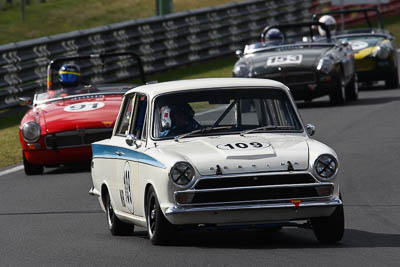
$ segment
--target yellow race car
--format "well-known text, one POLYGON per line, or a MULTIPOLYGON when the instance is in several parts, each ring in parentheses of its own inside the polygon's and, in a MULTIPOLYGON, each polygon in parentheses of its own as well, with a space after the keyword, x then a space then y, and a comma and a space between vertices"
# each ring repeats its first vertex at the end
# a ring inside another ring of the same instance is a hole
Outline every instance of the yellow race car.
POLYGON ((385 30, 383 24, 379 10, 375 8, 365 8, 363 9, 341 10, 315 14, 313 15, 314 19, 326 24, 330 24, 332 38, 338 41, 346 41, 350 43, 352 48, 355 52, 356 70, 359 82, 370 82, 384 80, 387 88, 392 89, 397 88, 399 84, 397 51, 394 42, 394 37, 389 31, 385 30), (364 19, 369 27, 361 29, 357 28, 345 29, 344 24, 349 21, 354 21, 354 19, 361 21, 364 19), (336 29, 336 20, 340 18, 341 24, 340 29, 336 29), (377 19, 377 27, 373 27, 371 23, 372 18, 377 19))

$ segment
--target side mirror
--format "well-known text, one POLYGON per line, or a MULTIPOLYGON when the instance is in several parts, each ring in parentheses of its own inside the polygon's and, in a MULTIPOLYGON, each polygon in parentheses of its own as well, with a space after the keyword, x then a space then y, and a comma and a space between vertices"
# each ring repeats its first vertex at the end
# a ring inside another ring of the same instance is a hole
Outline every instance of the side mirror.
POLYGON ((238 58, 241 58, 243 55, 243 51, 239 50, 236 50, 235 53, 238 58))
POLYGON ((33 104, 32 98, 30 97, 20 97, 19 100, 19 105, 24 106, 29 106, 33 104))
POLYGON ((130 146, 131 146, 135 145, 136 147, 137 148, 141 146, 141 141, 137 140, 137 139, 134 135, 130 134, 128 134, 125 139, 126 143, 130 146))
POLYGON ((341 40, 341 45, 344 47, 348 47, 349 46, 349 42, 346 40, 341 40))
POLYGON ((307 124, 306 126, 306 130, 309 135, 309 136, 313 136, 315 134, 316 128, 315 126, 311 124, 307 124))

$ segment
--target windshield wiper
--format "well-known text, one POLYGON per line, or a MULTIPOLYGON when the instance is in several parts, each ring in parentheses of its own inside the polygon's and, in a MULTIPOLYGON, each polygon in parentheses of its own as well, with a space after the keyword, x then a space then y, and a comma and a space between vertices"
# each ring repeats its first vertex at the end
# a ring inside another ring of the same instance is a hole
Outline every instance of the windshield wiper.
POLYGON ((265 126, 252 129, 246 130, 240 132, 240 135, 243 136, 248 133, 263 130, 283 130, 290 129, 288 130, 293 130, 296 128, 293 126, 284 126, 268 125, 270 126, 265 126))
POLYGON ((194 130, 190 132, 175 136, 174 139, 175 141, 179 141, 180 138, 183 138, 190 135, 198 133, 204 134, 202 133, 210 132, 214 130, 232 129, 232 126, 218 126, 220 127, 208 126, 210 127, 205 127, 200 129, 194 130))

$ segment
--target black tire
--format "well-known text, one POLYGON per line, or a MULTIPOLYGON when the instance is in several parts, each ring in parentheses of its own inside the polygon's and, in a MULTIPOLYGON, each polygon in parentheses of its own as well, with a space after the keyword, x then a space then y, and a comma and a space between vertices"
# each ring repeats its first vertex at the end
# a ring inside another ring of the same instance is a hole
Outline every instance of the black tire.
POLYGON ((311 225, 315 235, 317 239, 320 243, 325 243, 330 244, 338 242, 341 240, 344 234, 344 214, 343 205, 336 207, 334 212, 330 216, 326 217, 316 218, 311 219, 311 225))
POLYGON ((115 215, 108 192, 107 192, 105 196, 104 203, 105 201, 104 205, 106 210, 107 223, 110 233, 115 236, 119 236, 132 235, 134 231, 134 225, 123 222, 115 215))
POLYGON ((26 175, 40 175, 42 174, 44 169, 43 165, 38 165, 29 163, 24 154, 24 152, 22 152, 23 156, 24 172, 25 170, 26 175))
POLYGON ((392 74, 387 77, 387 79, 385 79, 385 85, 387 88, 388 89, 394 89, 398 88, 399 84, 399 80, 398 71, 397 68, 392 74))
POLYGON ((147 226, 148 235, 150 240, 153 245, 165 245, 172 242, 171 238, 175 232, 174 226, 167 221, 162 212, 154 189, 151 186, 147 194, 146 208, 145 206, 147 226))
POLYGON ((339 76, 337 80, 336 87, 331 93, 330 96, 330 103, 333 105, 342 105, 345 101, 345 93, 346 89, 343 77, 341 76, 339 76))
POLYGON ((356 101, 358 98, 359 90, 358 83, 358 79, 356 74, 355 73, 353 77, 346 87, 346 101, 356 101))

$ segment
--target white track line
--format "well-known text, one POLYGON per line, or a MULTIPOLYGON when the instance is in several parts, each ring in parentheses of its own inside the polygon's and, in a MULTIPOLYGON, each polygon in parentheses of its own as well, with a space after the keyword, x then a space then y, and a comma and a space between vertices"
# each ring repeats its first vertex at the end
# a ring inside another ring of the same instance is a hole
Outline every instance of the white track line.
POLYGON ((19 165, 17 166, 9 169, 3 170, 5 171, 0 171, 0 176, 3 176, 11 173, 16 172, 20 170, 23 170, 24 169, 23 165, 19 165))

